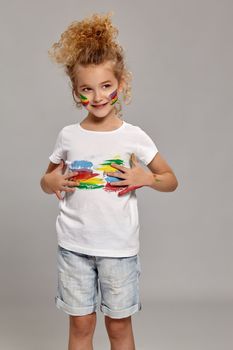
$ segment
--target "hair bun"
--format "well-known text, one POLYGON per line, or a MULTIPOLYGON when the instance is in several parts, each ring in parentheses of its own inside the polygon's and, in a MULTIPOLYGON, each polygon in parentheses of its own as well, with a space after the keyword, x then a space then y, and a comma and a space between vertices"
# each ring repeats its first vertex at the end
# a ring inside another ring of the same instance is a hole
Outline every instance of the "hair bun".
POLYGON ((58 63, 66 65, 72 65, 78 58, 80 53, 87 50, 93 51, 101 49, 104 50, 109 47, 117 45, 116 40, 118 33, 118 29, 114 27, 111 21, 111 17, 114 12, 110 12, 104 15, 95 13, 90 17, 85 18, 81 21, 73 21, 68 27, 61 35, 61 37, 58 43, 54 43, 51 48, 48 52, 50 57, 58 63))

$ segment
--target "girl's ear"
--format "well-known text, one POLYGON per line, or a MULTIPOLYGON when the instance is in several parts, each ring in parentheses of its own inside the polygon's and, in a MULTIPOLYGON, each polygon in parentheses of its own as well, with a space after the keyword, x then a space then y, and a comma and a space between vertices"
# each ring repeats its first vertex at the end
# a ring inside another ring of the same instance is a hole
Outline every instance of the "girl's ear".
POLYGON ((80 100, 80 97, 78 92, 77 89, 73 89, 74 94, 77 99, 80 100))
POLYGON ((75 101, 76 99, 76 103, 77 101, 80 102, 81 102, 81 100, 77 91, 75 91, 77 90, 73 88, 72 91, 73 97, 75 101))

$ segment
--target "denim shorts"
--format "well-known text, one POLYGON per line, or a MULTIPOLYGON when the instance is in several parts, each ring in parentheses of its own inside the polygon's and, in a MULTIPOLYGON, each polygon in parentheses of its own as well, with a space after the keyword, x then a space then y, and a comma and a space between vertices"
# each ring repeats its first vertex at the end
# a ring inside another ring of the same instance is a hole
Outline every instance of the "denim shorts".
POLYGON ((138 254, 130 257, 107 257, 87 255, 68 250, 58 245, 57 256, 57 294, 55 301, 57 308, 62 310, 69 315, 78 316, 89 314, 95 312, 98 306, 98 302, 97 298, 100 290, 101 301, 100 304, 100 309, 103 314, 113 318, 123 318, 129 316, 142 309, 139 294, 139 277, 141 272, 140 259, 138 254))

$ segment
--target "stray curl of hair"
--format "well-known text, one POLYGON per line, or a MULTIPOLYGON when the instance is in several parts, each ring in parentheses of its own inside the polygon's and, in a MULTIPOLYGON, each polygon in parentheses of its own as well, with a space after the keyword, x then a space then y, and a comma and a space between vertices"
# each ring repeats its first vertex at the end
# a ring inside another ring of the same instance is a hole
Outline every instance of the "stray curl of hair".
MULTIPOLYGON (((114 74, 119 83, 123 81, 122 91, 123 95, 123 99, 126 105, 130 103, 131 99, 131 85, 132 73, 126 68, 123 48, 119 44, 116 40, 115 40, 118 34, 118 29, 112 25, 110 17, 112 14, 111 12, 105 15, 93 14, 90 18, 86 18, 80 22, 76 21, 72 22, 62 34, 58 43, 54 43, 48 52, 51 59, 55 62, 62 65, 65 69, 65 73, 70 77, 72 93, 77 108, 82 108, 82 102, 76 100, 74 94, 77 96, 76 89, 76 66, 81 65, 86 66, 90 64, 98 65, 107 61, 112 61, 114 74)), ((115 107, 119 115, 122 116, 121 112, 122 108, 120 101, 117 100, 119 108, 115 107)))

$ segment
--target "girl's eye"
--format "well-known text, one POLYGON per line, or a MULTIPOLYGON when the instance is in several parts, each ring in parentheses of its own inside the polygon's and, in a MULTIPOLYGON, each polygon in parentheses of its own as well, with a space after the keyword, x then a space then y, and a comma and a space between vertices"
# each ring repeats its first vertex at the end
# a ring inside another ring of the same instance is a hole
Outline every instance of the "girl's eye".
MULTIPOLYGON (((83 92, 91 90, 91 88, 85 87, 87 88, 83 88, 82 90, 83 92)), ((111 86, 110 84, 106 84, 102 86, 105 87, 107 88, 111 86)))

